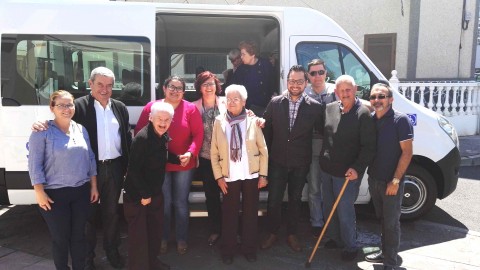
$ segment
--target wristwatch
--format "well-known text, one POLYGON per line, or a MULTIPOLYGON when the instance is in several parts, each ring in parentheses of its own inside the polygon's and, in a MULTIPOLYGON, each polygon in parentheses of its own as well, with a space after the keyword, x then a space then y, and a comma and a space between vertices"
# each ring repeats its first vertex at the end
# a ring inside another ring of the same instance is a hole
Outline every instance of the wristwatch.
POLYGON ((399 185, 400 181, 400 179, 395 177, 394 177, 392 181, 392 184, 397 185, 399 185))

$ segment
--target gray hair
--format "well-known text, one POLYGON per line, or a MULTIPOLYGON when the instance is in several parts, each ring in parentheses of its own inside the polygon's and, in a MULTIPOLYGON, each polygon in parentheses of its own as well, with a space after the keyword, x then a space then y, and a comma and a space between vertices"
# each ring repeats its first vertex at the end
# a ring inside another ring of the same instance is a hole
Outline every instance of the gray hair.
POLYGON ((385 87, 387 90, 389 96, 392 96, 393 94, 393 90, 389 84, 387 83, 389 82, 380 82, 375 84, 374 84, 371 89, 372 90, 373 90, 378 87, 385 87))
POLYGON ((90 80, 93 82, 95 79, 97 75, 108 77, 113 79, 113 82, 115 82, 115 76, 113 72, 109 69, 105 67, 98 67, 94 69, 93 69, 90 76, 90 80))
POLYGON ((353 77, 349 75, 341 75, 336 79, 335 84, 336 88, 339 84, 344 83, 348 83, 352 85, 352 86, 356 86, 356 85, 355 81, 353 77))
POLYGON ((174 110, 172 105, 168 103, 161 101, 157 101, 152 104, 151 109, 150 115, 151 117, 160 112, 165 112, 169 114, 172 119, 174 115, 174 110))
POLYGON ((231 50, 230 50, 228 54, 228 58, 230 59, 234 59, 239 57, 240 55, 240 50, 236 48, 231 50))
POLYGON ((232 84, 225 89, 225 96, 228 96, 229 93, 235 93, 235 92, 239 94, 243 101, 246 101, 248 97, 248 94, 246 88, 242 85, 240 85, 232 84))

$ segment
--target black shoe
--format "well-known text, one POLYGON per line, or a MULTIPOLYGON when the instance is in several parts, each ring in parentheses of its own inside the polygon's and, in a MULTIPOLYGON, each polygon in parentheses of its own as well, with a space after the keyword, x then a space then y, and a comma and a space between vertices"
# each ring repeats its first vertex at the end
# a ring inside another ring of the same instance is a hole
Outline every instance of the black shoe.
POLYGON ((87 259, 86 263, 85 264, 84 270, 96 270, 96 267, 94 265, 93 260, 87 259))
POLYGON ((223 255, 222 258, 222 262, 227 265, 231 265, 233 262, 233 256, 227 255, 223 255))
POLYGON ((121 256, 117 249, 115 249, 108 252, 107 253, 107 258, 111 266, 116 269, 120 269, 124 267, 125 266, 125 262, 123 258, 121 256))
POLYGON ((327 241, 324 246, 325 249, 335 249, 340 248, 338 244, 332 239, 331 239, 327 241))
POLYGON ((169 270, 170 268, 170 266, 164 263, 157 259, 152 267, 152 269, 157 270, 169 270))
POLYGON ((248 262, 255 262, 257 259, 257 257, 255 253, 248 253, 244 254, 245 257, 248 262))
POLYGON ((323 227, 312 226, 312 234, 314 238, 318 238, 320 235, 322 231, 323 227))
POLYGON ((220 236, 219 234, 213 233, 215 234, 211 234, 208 239, 208 245, 210 246, 214 246, 217 242, 219 240, 220 236))
POLYGON ((392 266, 385 266, 384 265, 383 270, 395 270, 396 268, 392 266))
POLYGON ((379 251, 365 256, 365 260, 368 262, 377 263, 382 263, 384 259, 384 257, 382 252, 381 250, 379 251))
POLYGON ((342 251, 341 256, 341 260, 346 261, 350 261, 354 260, 357 256, 358 252, 358 250, 354 250, 356 251, 342 251))

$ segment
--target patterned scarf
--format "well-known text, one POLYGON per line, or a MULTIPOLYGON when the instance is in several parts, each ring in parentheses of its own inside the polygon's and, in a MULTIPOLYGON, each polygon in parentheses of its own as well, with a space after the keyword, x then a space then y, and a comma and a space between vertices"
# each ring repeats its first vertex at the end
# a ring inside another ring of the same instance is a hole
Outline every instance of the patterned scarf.
POLYGON ((226 118, 232 129, 231 133, 230 148, 230 156, 232 161, 236 162, 241 160, 242 154, 242 141, 243 143, 241 131, 239 124, 241 122, 245 120, 247 116, 245 108, 243 108, 241 113, 237 116, 232 116, 227 110, 226 118))

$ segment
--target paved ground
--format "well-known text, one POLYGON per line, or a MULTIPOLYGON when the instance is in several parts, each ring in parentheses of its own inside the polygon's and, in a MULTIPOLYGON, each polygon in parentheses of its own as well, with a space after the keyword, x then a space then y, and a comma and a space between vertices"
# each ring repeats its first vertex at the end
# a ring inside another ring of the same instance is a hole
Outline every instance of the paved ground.
MULTIPOLYGON (((480 269, 480 233, 462 228, 454 227, 423 221, 402 223, 402 240, 400 256, 402 261, 402 269, 448 269, 462 270, 480 269)), ((226 267, 220 260, 218 246, 211 248, 206 245, 207 229, 207 222, 205 218, 191 218, 190 231, 189 250, 186 255, 179 255, 173 250, 160 258, 165 262, 171 265, 173 269, 303 269, 316 241, 311 237, 307 218, 305 213, 300 223, 300 237, 306 246, 303 252, 295 253, 290 250, 285 243, 285 237, 282 233, 278 242, 272 249, 258 252, 258 262, 249 264, 241 255, 235 257, 233 265, 226 267)), ((54 268, 50 252, 50 240, 47 229, 38 212, 34 206, 16 206, 14 207, 0 207, 0 270, 33 269, 38 270, 54 268)), ((377 222, 372 217, 371 210, 368 205, 357 207, 358 219, 358 244, 362 247, 362 251, 357 257, 356 261, 349 263, 342 262, 339 258, 339 251, 319 248, 311 265, 311 269, 383 269, 378 265, 373 265, 363 260, 363 253, 370 253, 373 247, 378 245, 380 239, 375 232, 379 229, 377 222)), ((461 137, 460 146, 463 166, 480 165, 480 136, 461 137)), ((96 260, 97 269, 112 269, 108 264, 105 257, 100 248, 97 249, 98 256, 96 260)), ((121 253, 126 255, 126 232, 123 224, 122 233, 124 239, 121 248, 121 253)), ((259 223, 260 228, 264 228, 265 218, 261 217, 259 223)), ((101 234, 98 241, 101 243, 101 234)))

